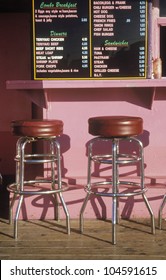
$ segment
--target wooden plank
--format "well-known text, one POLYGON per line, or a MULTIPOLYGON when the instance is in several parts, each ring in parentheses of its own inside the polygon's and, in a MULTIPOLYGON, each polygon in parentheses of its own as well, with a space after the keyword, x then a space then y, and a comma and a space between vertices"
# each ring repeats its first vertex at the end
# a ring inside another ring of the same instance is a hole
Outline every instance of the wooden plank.
POLYGON ((112 226, 110 221, 92 220, 85 220, 85 229, 84 234, 80 234, 78 221, 71 221, 71 234, 69 237, 65 232, 65 221, 34 221, 19 221, 19 236, 18 240, 13 240, 13 227, 6 222, 0 222, 0 258, 5 260, 9 259, 13 259, 17 260, 22 259, 65 259, 104 259, 166 259, 166 222, 163 220, 163 230, 156 230, 156 235, 152 235, 150 232, 149 220, 131 221, 121 220, 119 225, 117 227, 117 245, 111 245, 112 226))

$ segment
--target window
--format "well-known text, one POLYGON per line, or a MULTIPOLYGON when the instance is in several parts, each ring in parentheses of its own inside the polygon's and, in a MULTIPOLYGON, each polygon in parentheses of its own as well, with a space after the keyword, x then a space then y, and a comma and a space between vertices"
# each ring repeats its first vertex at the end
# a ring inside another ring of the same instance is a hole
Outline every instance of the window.
POLYGON ((165 0, 161 0, 159 1, 160 9, 160 17, 163 17, 164 16, 165 18, 166 14, 166 1, 165 0))
POLYGON ((160 26, 160 57, 162 61, 162 76, 166 77, 166 47, 165 49, 166 43, 166 26, 160 26))

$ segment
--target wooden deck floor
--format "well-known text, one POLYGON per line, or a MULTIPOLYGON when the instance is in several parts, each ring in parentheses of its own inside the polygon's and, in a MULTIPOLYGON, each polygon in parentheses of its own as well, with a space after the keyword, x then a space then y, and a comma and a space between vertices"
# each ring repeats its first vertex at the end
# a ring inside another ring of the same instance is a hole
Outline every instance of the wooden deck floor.
POLYGON ((152 235, 147 221, 131 221, 121 220, 117 228, 117 245, 111 245, 111 221, 91 220, 85 220, 85 227, 84 234, 80 234, 79 231, 78 221, 72 220, 71 223, 71 234, 69 237, 65 231, 65 221, 58 222, 53 220, 45 221, 38 221, 34 220, 30 221, 19 221, 19 237, 16 242, 13 238, 13 226, 9 225, 7 220, 0 220, 0 260, 22 260, 31 259, 39 260, 44 259, 48 260, 57 259, 61 260, 74 259, 80 260, 81 259, 98 259, 102 260, 111 259, 117 260, 134 259, 143 259, 154 260, 152 259, 166 260, 166 221, 163 221, 163 230, 156 230, 156 234, 152 235))

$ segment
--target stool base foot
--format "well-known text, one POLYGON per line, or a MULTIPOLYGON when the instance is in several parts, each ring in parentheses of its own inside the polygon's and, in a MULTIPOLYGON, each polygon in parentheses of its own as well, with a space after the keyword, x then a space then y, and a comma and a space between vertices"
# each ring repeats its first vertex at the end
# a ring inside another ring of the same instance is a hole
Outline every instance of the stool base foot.
POLYGON ((144 200, 148 210, 151 217, 151 233, 154 234, 155 234, 155 221, 152 209, 147 198, 143 192, 142 196, 144 200))
MULTIPOLYGON (((55 211, 55 220, 59 221, 60 219, 59 211, 59 207, 58 196, 60 200, 64 211, 66 216, 66 231, 69 236, 70 234, 70 216, 65 202, 63 196, 61 192, 54 194, 53 195, 55 199, 55 203, 54 207, 55 211)), ((17 239, 18 239, 18 224, 19 216, 22 204, 24 199, 24 195, 23 194, 19 196, 18 202, 14 219, 14 238, 17 239)), ((15 201, 18 196, 18 194, 14 194, 10 204, 9 211, 9 222, 12 226, 13 220, 13 208, 15 201)))
MULTIPOLYGON (((116 245, 117 241, 116 235, 116 226, 119 222, 119 217, 117 217, 118 213, 117 214, 118 210, 117 206, 118 204, 118 199, 117 197, 113 197, 112 210, 112 244, 115 245, 116 245)), ((91 195, 94 195, 94 193, 87 193, 80 211, 80 233, 83 234, 84 228, 84 220, 83 215, 86 207, 91 195)), ((151 218, 151 233, 154 234, 155 234, 155 221, 154 217, 153 212, 150 205, 148 200, 145 194, 143 192, 142 196, 148 210, 151 218)), ((165 200, 166 202, 166 199, 165 200)))
POLYGON ((158 218, 158 225, 159 229, 162 229, 162 211, 166 203, 166 193, 163 198, 162 202, 159 209, 158 218))

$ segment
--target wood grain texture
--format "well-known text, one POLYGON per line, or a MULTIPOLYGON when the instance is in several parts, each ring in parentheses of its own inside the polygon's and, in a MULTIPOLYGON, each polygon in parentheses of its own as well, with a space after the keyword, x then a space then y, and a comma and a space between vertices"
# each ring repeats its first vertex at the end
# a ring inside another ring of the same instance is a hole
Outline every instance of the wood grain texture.
POLYGON ((34 220, 30 221, 19 221, 19 236, 17 241, 13 239, 13 226, 8 224, 7 220, 0 220, 0 260, 18 260, 35 259, 39 260, 44 259, 48 260, 57 259, 76 259, 98 259, 102 260, 107 259, 125 259, 146 259, 151 260, 156 259, 166 259, 166 221, 163 221, 163 230, 156 230, 156 235, 151 235, 150 230, 149 221, 144 220, 132 221, 120 220, 120 223, 117 227, 117 245, 111 245, 111 231, 112 229, 110 221, 96 220, 85 220, 84 229, 84 233, 80 235, 78 221, 74 220, 71 221, 71 235, 67 236, 65 229, 65 221, 58 222, 53 220, 41 221, 34 220))

